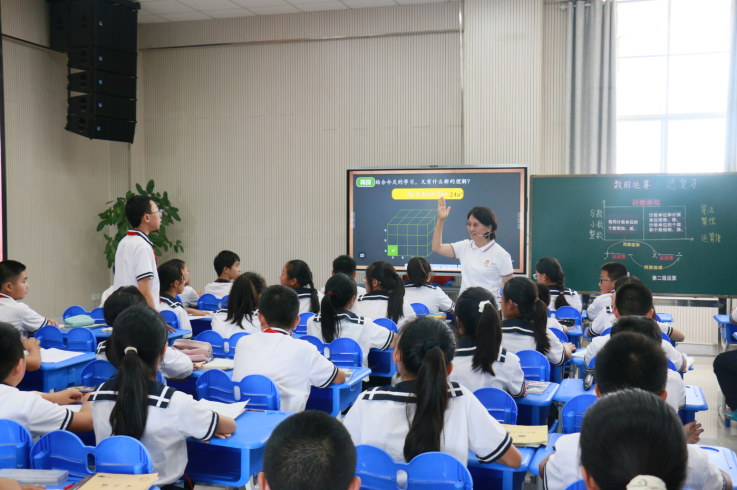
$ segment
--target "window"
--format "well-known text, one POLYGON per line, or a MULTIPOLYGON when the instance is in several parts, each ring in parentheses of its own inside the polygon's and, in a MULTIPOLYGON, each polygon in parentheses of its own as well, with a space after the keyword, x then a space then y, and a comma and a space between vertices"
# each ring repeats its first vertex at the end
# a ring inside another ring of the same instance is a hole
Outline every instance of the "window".
POLYGON ((702 172, 723 171, 724 160, 729 67, 730 26, 731 0, 619 0, 617 26, 617 173, 702 172))

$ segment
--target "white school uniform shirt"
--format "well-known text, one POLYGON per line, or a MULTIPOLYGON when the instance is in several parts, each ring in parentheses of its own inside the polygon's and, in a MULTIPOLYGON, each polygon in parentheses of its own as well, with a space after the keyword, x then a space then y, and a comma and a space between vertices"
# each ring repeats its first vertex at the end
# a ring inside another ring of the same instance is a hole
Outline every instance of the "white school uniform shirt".
POLYGON ((182 303, 185 308, 197 308, 198 306, 199 295, 198 295, 196 290, 190 286, 185 286, 184 291, 179 295, 182 303))
MULTIPOLYGON (((564 490, 569 486, 582 478, 579 450, 580 433, 561 436, 555 443, 555 451, 545 463, 543 485, 544 490, 564 490)), ((698 446, 687 444, 688 456, 687 478, 684 487, 693 490, 722 490, 724 481, 718 466, 709 462, 708 454, 698 446)))
MULTIPOLYGON (((164 378, 171 379, 181 379, 186 378, 192 374, 194 368, 192 362, 188 356, 182 352, 169 347, 165 351, 163 360, 159 365, 158 370, 164 378)), ((108 360, 106 356, 106 342, 104 341, 97 346, 96 357, 99 360, 108 360)))
MULTIPOLYGON (((569 306, 573 307, 580 312, 582 312, 582 303, 581 298, 579 293, 569 288, 564 288, 564 296, 569 306)), ((559 288, 552 286, 549 287, 551 297, 550 301, 549 308, 552 312, 556 310, 555 303, 559 295, 559 288)))
MULTIPOLYGON (((311 312, 311 296, 312 290, 308 288, 294 288, 295 292, 297 293, 300 305, 299 310, 299 314, 311 312)), ((320 304, 324 296, 325 295, 317 291, 318 300, 318 304, 320 304)))
POLYGON ((517 355, 500 346, 498 358, 492 364, 493 375, 480 370, 473 370, 473 357, 476 352, 476 339, 462 338, 458 341, 453 362, 453 370, 448 377, 449 381, 454 381, 474 392, 482 388, 492 387, 504 390, 517 399, 526 393, 526 385, 524 375, 517 355))
MULTIPOLYGON (((357 288, 356 298, 357 297, 366 293, 366 291, 365 287, 357 284, 356 288, 357 288)), ((324 287, 320 289, 319 293, 323 295, 324 297, 325 291, 325 287, 324 287)))
POLYGON ((258 374, 266 376, 276 384, 280 394, 280 410, 297 413, 304 411, 312 387, 325 388, 331 385, 340 370, 319 352, 316 347, 308 342, 292 338, 288 332, 279 328, 266 328, 261 335, 252 335, 242 338, 237 345, 234 361, 235 365, 232 379, 236 382, 251 374, 258 374))
POLYGON ((203 290, 203 294, 211 294, 217 298, 221 299, 229 295, 232 287, 232 282, 228 280, 222 279, 218 279, 212 283, 207 284, 203 290))
MULTIPOLYGON (((534 337, 532 325, 523 319, 511 319, 502 321, 502 347, 506 348, 508 352, 516 353, 523 350, 537 350, 537 345, 534 337)), ((550 348, 545 356, 553 367, 561 365, 565 362, 565 349, 560 341, 553 332, 546 328, 546 332, 550 343, 550 348)))
MULTIPOLYGON (((219 423, 219 415, 196 401, 192 396, 175 390, 155 381, 149 381, 148 402, 148 415, 145 429, 140 441, 148 450, 153 461, 154 472, 159 473, 155 485, 159 486, 173 483, 182 477, 188 461, 186 439, 190 437, 208 442, 215 434, 219 423)), ((98 443, 113 434, 109 418, 117 400, 118 392, 113 389, 115 381, 111 380, 97 387, 89 399, 92 410, 95 437, 98 443)))
MULTIPOLYGON (((384 318, 388 318, 387 314, 389 293, 385 291, 372 291, 357 298, 351 311, 361 316, 368 317, 373 319, 384 318)), ((399 328, 408 323, 416 319, 416 314, 405 296, 403 303, 403 316, 398 319, 397 326, 399 328)))
POLYGON ((40 328, 48 324, 48 320, 44 317, 33 310, 26 304, 18 301, 7 295, 0 293, 0 321, 8 323, 12 325, 20 332, 22 336, 27 337, 28 332, 35 332, 40 328))
MULTIPOLYGON (((365 317, 361 317, 350 311, 344 310, 337 310, 336 315, 338 322, 336 334, 336 338, 350 338, 356 341, 362 349, 363 359, 363 366, 368 366, 368 356, 370 349, 374 348, 383 351, 390 347, 394 339, 395 334, 388 329, 376 324, 369 318, 365 317)), ((325 344, 325 340, 322 334, 321 317, 319 314, 310 318, 307 322, 306 329, 307 335, 315 336, 325 344)))
MULTIPOLYGON (((397 462, 405 462, 403 449, 416 402, 414 391, 414 381, 399 382, 395 387, 388 386, 372 388, 362 393, 345 418, 344 423, 355 445, 368 444, 384 449, 397 462), (410 404, 409 416, 407 409, 410 404)), ((449 399, 441 440, 440 451, 452 455, 466 466, 469 450, 474 451, 481 463, 491 463, 502 457, 512 444, 512 439, 506 431, 488 412, 470 390, 455 382, 448 382, 449 399)))
POLYGON ((138 281, 151 277, 151 292, 154 302, 159 302, 160 287, 153 244, 149 237, 143 232, 135 230, 129 230, 126 236, 119 242, 115 257, 114 290, 124 286, 138 286, 138 281))
POLYGON ((8 419, 16 422, 28 429, 33 438, 37 438, 49 432, 68 429, 74 417, 74 412, 44 399, 39 395, 33 392, 21 391, 14 387, 0 383, 0 419, 8 419))
MULTIPOLYGON (((682 354, 675 349, 670 342, 669 342, 661 338, 661 344, 667 359, 673 362, 677 370, 681 371, 684 365, 685 360, 682 354)), ((594 338, 586 349, 584 359, 587 366, 595 355, 596 356, 601 349, 610 339, 610 334, 594 338)))
POLYGON ((731 322, 737 324, 737 307, 732 310, 730 317, 731 322))
POLYGON ((192 330, 191 324, 187 313, 182 304, 173 297, 164 293, 160 297, 160 302, 158 306, 158 311, 172 311, 177 315, 179 322, 179 328, 183 330, 192 330))
POLYGON ((243 328, 233 321, 226 321, 227 315, 227 309, 222 309, 213 314, 211 326, 212 330, 220 334, 225 340, 235 334, 245 332, 251 334, 261 334, 261 325, 258 316, 258 309, 252 313, 252 319, 250 322, 245 315, 241 322, 243 328))
POLYGON ((115 285, 112 285, 101 294, 100 307, 101 308, 103 307, 105 302, 116 289, 115 285))
MULTIPOLYGON (((600 336, 602 332, 613 326, 617 319, 612 310, 611 306, 604 309, 597 317, 593 323, 589 328, 589 332, 592 337, 600 336)), ((663 323, 657 322, 662 332, 670 337, 673 331, 672 323, 663 323)))
POLYGON ((587 311, 587 317, 590 321, 594 321, 600 312, 601 312, 607 307, 611 307, 611 299, 612 293, 605 293, 595 298, 593 302, 588 306, 587 311))
POLYGON ((449 314, 454 308, 454 303, 440 287, 432 285, 415 285, 410 283, 405 285, 405 294, 404 299, 411 304, 416 303, 420 303, 428 307, 431 314, 437 313, 441 311, 449 314))
POLYGON ((451 244, 456 258, 460 261, 462 280, 459 296, 466 288, 478 286, 483 287, 493 294, 498 304, 500 304, 499 292, 502 285, 502 277, 513 273, 514 269, 510 254, 494 240, 482 248, 478 248, 473 240, 468 239, 451 244))

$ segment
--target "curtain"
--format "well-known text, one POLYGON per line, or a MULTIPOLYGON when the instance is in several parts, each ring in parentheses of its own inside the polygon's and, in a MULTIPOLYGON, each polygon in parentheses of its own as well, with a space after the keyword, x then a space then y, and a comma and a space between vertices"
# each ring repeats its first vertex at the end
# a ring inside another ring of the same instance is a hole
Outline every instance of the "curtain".
POLYGON ((728 100, 727 111, 727 125, 725 160, 725 171, 729 171, 733 172, 737 171, 737 69, 737 0, 732 3, 731 26, 730 67, 728 100))
POLYGON ((611 173, 615 172, 616 142, 616 0, 570 0, 568 4, 567 61, 567 126, 566 157, 569 174, 596 174, 611 173))

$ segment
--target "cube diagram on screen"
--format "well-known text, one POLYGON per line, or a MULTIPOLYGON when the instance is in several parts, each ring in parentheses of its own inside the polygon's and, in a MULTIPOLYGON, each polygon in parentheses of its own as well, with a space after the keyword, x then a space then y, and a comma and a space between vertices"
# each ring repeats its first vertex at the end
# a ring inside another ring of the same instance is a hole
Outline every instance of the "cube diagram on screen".
POLYGON ((432 252, 432 239, 438 214, 435 210, 419 209, 401 209, 387 225, 387 256, 413 256, 429 257, 432 252))

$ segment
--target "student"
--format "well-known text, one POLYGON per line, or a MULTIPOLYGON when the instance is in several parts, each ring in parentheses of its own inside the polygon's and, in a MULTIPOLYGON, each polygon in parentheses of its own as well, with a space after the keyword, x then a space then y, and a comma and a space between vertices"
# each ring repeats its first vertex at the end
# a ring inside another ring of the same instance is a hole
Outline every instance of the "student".
POLYGON ((176 296, 183 292, 186 282, 185 271, 187 267, 185 263, 178 259, 173 259, 161 265, 157 268, 160 284, 160 302, 157 311, 171 311, 175 313, 179 321, 179 329, 187 330, 191 331, 192 329, 188 315, 182 304, 177 300, 176 296))
MULTIPOLYGON (((342 255, 333 260, 333 267, 331 275, 342 273, 356 280, 356 263, 354 259, 347 255, 342 255)), ((357 296, 364 295, 366 291, 363 286, 357 284, 357 296)), ((325 294, 325 288, 323 287, 320 291, 321 294, 325 294)))
POLYGON ((179 295, 182 305, 187 313, 190 315, 199 316, 210 316, 212 312, 209 312, 198 310, 198 302, 201 292, 195 289, 190 286, 190 273, 188 267, 185 263, 183 271, 185 279, 185 286, 183 291, 179 295))
POLYGON ((186 438, 190 437, 208 442, 213 436, 226 437, 236 431, 236 424, 232 418, 222 416, 198 403, 191 395, 185 394, 156 381, 157 368, 167 350, 167 333, 166 324, 159 313, 143 305, 133 305, 122 312, 116 319, 112 334, 108 341, 109 360, 118 371, 117 375, 109 381, 97 387, 90 397, 97 443, 111 436, 120 435, 128 436, 138 440, 146 447, 153 461, 154 472, 159 473, 155 484, 164 490, 182 477, 187 463, 186 438))
POLYGON ((246 272, 237 278, 234 282, 229 296, 228 307, 215 313, 212 320, 212 330, 218 333, 224 338, 228 338, 237 333, 245 332, 251 334, 261 334, 261 326, 258 319, 258 301, 266 286, 264 278, 254 272, 246 272))
POLYGON ((149 196, 136 195, 127 200, 125 211, 126 218, 132 227, 119 243, 115 254, 114 277, 113 287, 116 290, 124 286, 137 286, 146 299, 148 305, 155 309, 159 306, 159 279, 157 274, 156 257, 153 243, 148 236, 151 232, 159 230, 163 213, 149 196))
POLYGON ((580 296, 576 291, 565 287, 564 282, 565 277, 558 261, 555 258, 546 257, 539 259, 535 266, 535 273, 534 277, 536 281, 549 287, 551 297, 551 301, 548 306, 553 311, 563 306, 572 306, 580 312, 582 311, 582 304, 580 296))
POLYGON ((327 344, 338 338, 350 338, 356 341, 362 349, 363 359, 363 366, 368 366, 368 355, 371 348, 385 350, 394 346, 395 334, 388 329, 374 323, 371 318, 361 317, 350 311, 356 299, 356 288, 355 281, 345 274, 339 273, 331 277, 327 282, 325 287, 326 293, 321 302, 321 312, 308 320, 306 330, 308 335, 314 336, 327 344))
MULTIPOLYGON (((120 288, 113 293, 106 302, 103 308, 103 314, 107 325, 112 326, 114 331, 114 324, 119 315, 125 310, 134 305, 143 305, 147 304, 143 296, 138 289, 132 286, 120 288)), ((193 364, 189 357, 183 353, 174 349, 167 349, 164 354, 164 358, 159 364, 159 370, 165 378, 174 379, 180 379, 188 377, 193 371, 193 364)), ((107 342, 101 342, 97 348, 97 359, 108 360, 107 353, 108 351, 107 342)))
POLYGON ((93 422, 89 405, 85 403, 78 413, 60 406, 82 402, 82 394, 76 390, 64 390, 57 393, 39 395, 35 392, 21 391, 16 387, 22 380, 26 371, 23 343, 16 329, 8 323, 0 322, 0 419, 14 420, 28 429, 34 438, 56 430, 67 430, 78 433, 91 431, 93 422))
POLYGON ((360 490, 361 480, 355 475, 357 463, 357 451, 347 431, 341 422, 325 413, 317 411, 306 411, 292 416, 281 422, 274 430, 265 446, 263 457, 263 470, 258 476, 258 487, 263 490, 360 490))
POLYGON ((301 260, 293 260, 288 262, 283 267, 280 279, 281 285, 292 288, 297 292, 300 303, 299 314, 310 312, 317 314, 320 310, 320 303, 322 300, 322 295, 315 289, 312 274, 308 264, 301 260))
POLYGON ((361 316, 369 317, 373 319, 382 318, 389 318, 400 327, 415 319, 416 315, 410 304, 405 298, 405 288, 403 282, 392 265, 386 262, 380 261, 372 263, 367 269, 365 282, 367 293, 357 298, 352 311, 361 316))
MULTIPOLYGON (((586 412, 585 424, 591 410, 607 399, 624 390, 638 389, 643 390, 663 400, 667 399, 667 361, 657 342, 640 334, 629 332, 617 335, 605 346, 597 358, 596 375, 598 382, 595 386, 595 394, 602 399, 586 412)), ((569 485, 582 478, 579 459, 579 439, 583 434, 570 434, 562 437, 555 443, 555 453, 542 462, 539 467, 545 490, 564 490, 569 485)), ((689 444, 687 448, 688 454, 688 464, 683 464, 684 468, 688 467, 688 480, 685 487, 694 490, 732 490, 732 485, 728 476, 722 474, 716 465, 710 464, 707 454, 700 448, 689 444)), ((684 426, 676 417, 678 430, 688 443, 697 442, 699 431, 692 426, 684 426)), ((606 425, 616 428, 623 439, 630 436, 621 431, 627 431, 632 424, 624 418, 617 417, 608 419, 606 425)), ((637 417, 645 417, 644 413, 633 405, 629 410, 637 417)), ((676 415, 673 410, 668 409, 658 418, 669 418, 676 415)), ((643 428, 643 433, 650 434, 648 429, 643 428)), ((618 461, 611 457, 607 460, 613 462, 618 461)), ((669 406, 664 401, 662 406, 669 406)), ((661 451, 658 456, 664 457, 661 451)))
POLYGON ((43 317, 21 301, 27 295, 29 288, 26 266, 19 262, 11 260, 0 261, 0 322, 10 323, 20 332, 23 337, 27 337, 29 332, 34 332, 43 326, 50 325, 59 326, 53 319, 43 317))
MULTIPOLYGON (((737 421, 737 363, 736 365, 737 356, 736 351, 726 351, 716 357, 713 363, 713 369, 720 387, 726 400, 726 405, 724 408, 724 416, 732 420, 737 421)), ((737 307, 732 310, 730 317, 730 322, 737 325, 737 307)))
POLYGON ((237 343, 232 380, 236 382, 251 374, 260 374, 266 376, 274 382, 279 390, 281 401, 281 410, 295 413, 304 411, 312 385, 321 388, 345 382, 345 373, 329 361, 310 343, 292 338, 292 330, 299 322, 299 298, 293 289, 278 284, 267 288, 260 297, 258 315, 263 334, 246 336, 237 343))
POLYGON ((204 289, 204 294, 213 294, 216 298, 221 299, 229 295, 233 280, 240 276, 241 272, 239 256, 233 252, 224 249, 214 258, 214 267, 218 278, 212 283, 207 284, 204 289))
POLYGON ((515 277, 505 284, 502 296, 502 312, 505 319, 502 323, 502 347, 506 348, 508 352, 516 353, 522 350, 536 350, 546 356, 553 366, 562 365, 576 349, 572 344, 568 343, 563 344, 552 332, 547 329, 547 307, 538 297, 536 285, 526 277, 515 277))
POLYGON ((607 307, 611 305, 611 295, 614 290, 615 284, 619 278, 627 276, 627 271, 626 266, 618 262, 610 262, 601 266, 601 271, 599 281, 599 286, 601 294, 587 307, 587 318, 593 322, 599 313, 607 307))
POLYGON ((491 387, 503 389, 516 398, 526 395, 525 379, 518 356, 502 347, 501 318, 494 304, 493 294, 483 287, 472 287, 465 290, 458 299, 455 312, 455 324, 459 338, 453 363, 454 369, 448 377, 449 381, 454 381, 474 392, 480 388, 491 387))
POLYGON ((432 285, 431 281, 433 273, 429 262, 423 257, 413 257, 409 262, 407 268, 407 273, 411 282, 405 285, 405 300, 411 304, 418 303, 425 305, 429 310, 432 315, 441 311, 445 313, 452 313, 453 309, 453 302, 448 296, 440 287, 432 285))
POLYGON ((389 386, 372 388, 362 393, 347 415, 344 422, 355 445, 368 444, 383 448, 396 462, 409 462, 416 456, 428 452, 439 451, 451 454, 466 466, 470 449, 482 463, 498 462, 517 469, 521 463, 521 455, 504 429, 487 411, 470 390, 455 382, 448 382, 448 375, 452 372, 455 349, 453 334, 443 322, 431 317, 425 317, 406 324, 393 357, 403 381, 393 387, 389 386))
MULTIPOLYGON (((539 283, 535 283, 538 291, 538 298, 547 306, 550 302, 550 298, 551 298, 549 289, 546 285, 539 283)), ((562 331, 567 334, 568 330, 567 326, 560 323, 557 319, 552 316, 548 316, 547 323, 547 328, 549 329, 554 328, 562 331)))

